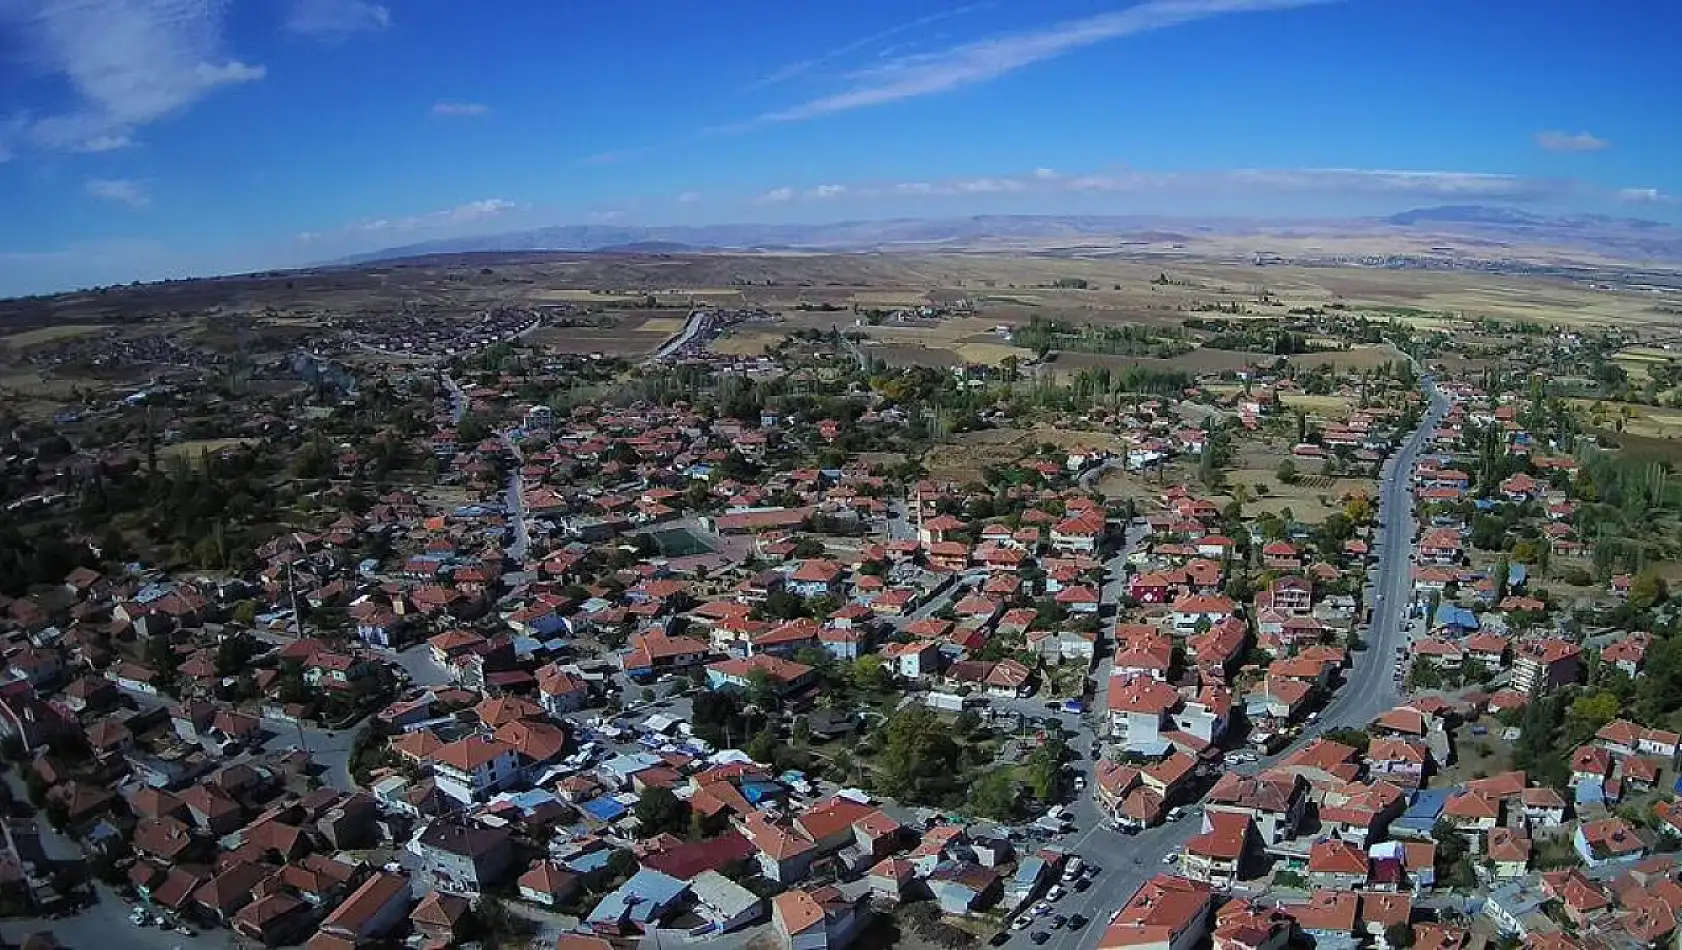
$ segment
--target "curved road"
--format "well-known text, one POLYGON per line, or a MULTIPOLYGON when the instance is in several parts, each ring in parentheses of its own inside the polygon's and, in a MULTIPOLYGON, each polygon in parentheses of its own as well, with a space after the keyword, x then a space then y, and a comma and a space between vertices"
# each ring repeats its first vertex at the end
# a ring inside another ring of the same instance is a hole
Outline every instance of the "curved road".
POLYGON ((710 311, 693 310, 689 314, 682 329, 670 338, 644 361, 648 363, 658 362, 668 358, 678 352, 710 325, 710 311))

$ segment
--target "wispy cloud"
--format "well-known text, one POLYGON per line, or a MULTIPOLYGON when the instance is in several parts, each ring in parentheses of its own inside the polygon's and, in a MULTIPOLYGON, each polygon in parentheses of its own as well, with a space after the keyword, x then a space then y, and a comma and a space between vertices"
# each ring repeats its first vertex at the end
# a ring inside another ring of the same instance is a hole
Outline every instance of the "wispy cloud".
MULTIPOLYGON (((821 185, 804 190, 784 186, 757 196, 754 203, 766 204, 834 198, 939 197, 1113 193, 1166 193, 1205 194, 1224 191, 1247 194, 1278 194, 1393 195, 1406 198, 1451 200, 1536 201, 1561 197, 1582 190, 1582 185, 1568 180, 1473 172, 1372 169, 1244 169, 1193 172, 1125 170, 1101 173, 1065 175, 1041 168, 1023 174, 987 177, 821 185)), ((1625 200, 1641 200, 1642 189, 1629 189, 1625 200)))
POLYGON ((1627 203, 1638 204, 1667 204, 1677 201, 1674 197, 1663 192, 1656 188, 1646 187, 1632 187, 1619 190, 1618 195, 1619 200, 1627 203))
POLYGON ((488 106, 482 103, 467 101, 444 100, 434 103, 431 109, 432 114, 436 116, 457 118, 464 117, 480 117, 488 114, 490 110, 488 106))
POLYGON ((650 155, 658 150, 656 146, 643 146, 603 151, 587 155, 578 160, 579 164, 594 166, 604 166, 620 164, 650 155))
POLYGON ((1068 21, 1045 28, 962 44, 936 53, 900 58, 856 74, 853 87, 790 108, 761 114, 752 124, 797 121, 941 93, 991 81, 1014 71, 1106 41, 1230 14, 1283 10, 1335 2, 1339 0, 1152 0, 1129 9, 1068 21))
POLYGON ((101 153, 129 148, 135 144, 131 138, 126 135, 102 135, 88 140, 79 144, 74 151, 86 153, 101 153))
POLYGON ((392 23, 391 11, 383 5, 362 0, 293 0, 285 21, 285 27, 289 32, 318 39, 336 40, 361 32, 376 32, 386 30, 392 23))
POLYGON ((1534 137, 1536 144, 1544 150, 1566 152, 1577 152, 1598 151, 1609 147, 1610 142, 1588 132, 1568 133, 1561 131, 1551 130, 1537 133, 1534 137))
POLYGON ((359 221, 347 226, 346 231, 368 233, 424 231, 479 223, 500 217, 516 209, 518 204, 498 198, 473 201, 450 208, 424 214, 394 218, 382 218, 359 221))
POLYGON ((786 82, 805 74, 818 67, 862 50, 887 39, 940 22, 958 17, 989 7, 992 3, 975 3, 928 15, 900 23, 830 50, 815 57, 789 63, 749 85, 748 90, 764 88, 786 82))
POLYGON ((27 119, 21 137, 36 147, 60 151, 106 151, 128 144, 137 129, 186 109, 219 88, 262 80, 265 68, 228 57, 224 50, 223 19, 225 4, 211 0, 0 0, 0 25, 10 24, 16 28, 28 61, 37 71, 64 78, 74 93, 75 106, 65 111, 27 119))
POLYGON ((590 221, 600 223, 606 223, 621 220, 624 216, 624 211, 617 209, 605 209, 587 213, 587 217, 590 221))
POLYGON ((151 204, 150 196, 141 183, 132 180, 95 178, 85 182, 84 187, 85 193, 95 199, 123 205, 133 209, 143 209, 151 204))
POLYGON ((676 197, 676 201, 681 204, 692 204, 700 202, 703 199, 701 193, 697 191, 686 191, 681 193, 676 197))

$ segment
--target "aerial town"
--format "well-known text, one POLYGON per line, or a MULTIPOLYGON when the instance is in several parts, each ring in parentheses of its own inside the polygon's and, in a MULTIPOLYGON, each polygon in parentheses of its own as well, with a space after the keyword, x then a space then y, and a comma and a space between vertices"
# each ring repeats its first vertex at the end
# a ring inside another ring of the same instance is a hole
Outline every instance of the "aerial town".
MULTIPOLYGON (((1140 329, 1012 320, 953 301, 873 315, 764 306, 611 312, 587 303, 471 316, 312 321, 303 335, 260 321, 211 335, 97 330, 11 351, 36 376, 143 365, 141 382, 79 386, 74 396, 14 390, 2 463, 0 735, 5 774, 0 928, 76 947, 537 948, 995 946, 1145 950, 1324 948, 1658 948, 1678 941, 1682 644, 1666 570, 1682 546, 1682 487, 1636 435, 1642 394, 1622 367, 1644 331, 1527 327, 1491 319, 1449 330, 1307 308, 1260 322, 1197 317, 1140 329), (995 363, 919 364, 883 340, 960 325, 1020 352, 995 363), (1171 369, 1069 364, 1095 341, 1178 353, 1171 369)), ((1676 362, 1647 361, 1648 397, 1682 381, 1676 362)))

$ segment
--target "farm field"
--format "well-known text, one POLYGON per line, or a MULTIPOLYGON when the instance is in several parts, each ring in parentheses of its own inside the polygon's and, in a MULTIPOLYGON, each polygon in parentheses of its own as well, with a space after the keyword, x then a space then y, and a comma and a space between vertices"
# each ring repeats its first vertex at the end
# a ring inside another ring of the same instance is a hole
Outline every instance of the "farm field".
POLYGON ((615 357, 638 357, 652 352, 667 338, 682 328, 686 317, 667 311, 632 311, 610 315, 615 322, 612 326, 588 326, 546 327, 532 333, 526 338, 532 343, 560 353, 577 354, 599 353, 615 357))

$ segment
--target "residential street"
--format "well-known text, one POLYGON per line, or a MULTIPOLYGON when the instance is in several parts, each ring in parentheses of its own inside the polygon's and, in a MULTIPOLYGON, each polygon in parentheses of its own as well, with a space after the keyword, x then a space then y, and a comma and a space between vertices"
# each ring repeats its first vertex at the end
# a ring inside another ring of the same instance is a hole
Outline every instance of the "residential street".
MULTIPOLYGON (((1368 650, 1357 654, 1344 682, 1321 715, 1320 728, 1361 727, 1399 700, 1392 677, 1410 573, 1409 553, 1412 547, 1412 498, 1409 481, 1414 461, 1449 407, 1428 376, 1423 382, 1431 403, 1424 420, 1393 455, 1380 482, 1380 516, 1386 541, 1381 547, 1377 586, 1384 599, 1375 606, 1368 650)), ((1200 811, 1128 837, 1104 826, 1093 799, 1092 762, 1088 753, 1078 766, 1087 777, 1087 788, 1073 805, 1079 836, 1062 839, 1059 844, 1081 854, 1085 861, 1103 870, 1086 892, 1073 892, 1055 904, 1055 914, 1084 916, 1092 921, 1080 931, 1052 930, 1048 948, 1095 948, 1112 916, 1148 878, 1165 869, 1164 859, 1201 830, 1200 811)), ((1137 539, 1131 532, 1121 554, 1107 565, 1108 576, 1101 599, 1106 606, 1115 604, 1125 583, 1123 564, 1137 539)), ((1236 769, 1247 774, 1258 772, 1311 741, 1310 730, 1283 752, 1236 769)), ((1038 924, 1011 937, 1011 945, 1029 946, 1027 934, 1050 927, 1038 924)), ((1096 668, 1101 703, 1107 663, 1096 668)))

